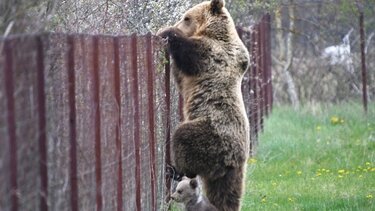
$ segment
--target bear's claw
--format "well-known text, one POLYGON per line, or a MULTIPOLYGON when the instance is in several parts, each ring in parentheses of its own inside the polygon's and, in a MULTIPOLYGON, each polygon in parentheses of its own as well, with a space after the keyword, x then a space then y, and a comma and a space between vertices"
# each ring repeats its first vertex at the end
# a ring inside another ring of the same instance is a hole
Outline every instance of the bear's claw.
POLYGON ((170 165, 167 164, 166 171, 166 176, 176 181, 181 181, 184 175, 178 172, 174 166, 170 165))

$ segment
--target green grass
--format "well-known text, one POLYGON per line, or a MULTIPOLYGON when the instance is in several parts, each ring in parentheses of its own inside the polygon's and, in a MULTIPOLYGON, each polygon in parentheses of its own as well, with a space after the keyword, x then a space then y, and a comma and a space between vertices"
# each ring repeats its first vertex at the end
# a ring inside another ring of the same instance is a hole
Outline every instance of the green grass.
POLYGON ((370 104, 368 115, 364 114, 360 104, 347 103, 343 105, 327 106, 318 106, 303 108, 299 111, 295 111, 288 107, 276 107, 265 123, 264 133, 260 135, 256 156, 249 160, 247 175, 246 192, 243 201, 242 210, 375 210, 375 103, 370 104))

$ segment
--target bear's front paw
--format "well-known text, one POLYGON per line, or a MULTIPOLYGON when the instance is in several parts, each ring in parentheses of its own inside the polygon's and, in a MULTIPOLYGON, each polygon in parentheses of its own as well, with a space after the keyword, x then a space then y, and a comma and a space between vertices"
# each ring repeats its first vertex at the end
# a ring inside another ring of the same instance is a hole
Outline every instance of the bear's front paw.
POLYGON ((156 34, 158 36, 164 39, 169 40, 175 38, 173 37, 177 37, 180 33, 181 32, 177 29, 173 27, 167 27, 167 28, 159 30, 156 34))
POLYGON ((175 167, 171 165, 167 165, 166 170, 166 176, 176 181, 181 181, 184 175, 178 172, 175 167))

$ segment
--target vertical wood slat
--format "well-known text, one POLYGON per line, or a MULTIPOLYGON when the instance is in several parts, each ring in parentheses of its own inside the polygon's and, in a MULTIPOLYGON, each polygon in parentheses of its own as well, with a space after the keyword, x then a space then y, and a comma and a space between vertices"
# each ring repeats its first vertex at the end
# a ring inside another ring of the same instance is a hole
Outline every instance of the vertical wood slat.
POLYGON ((253 115, 254 105, 254 98, 255 100, 254 94, 254 90, 253 83, 254 85, 253 70, 254 63, 253 48, 254 47, 253 40, 254 34, 253 29, 254 28, 250 27, 250 40, 248 44, 248 48, 250 56, 250 64, 248 70, 248 85, 249 101, 251 102, 247 102, 250 104, 248 114, 249 123, 250 127, 250 142, 249 153, 251 156, 254 144, 254 124, 255 124, 253 115))
POLYGON ((258 85, 258 57, 259 55, 257 54, 258 48, 259 46, 257 42, 257 38, 259 35, 259 33, 257 25, 254 27, 255 29, 251 40, 253 44, 252 49, 253 59, 255 60, 254 63, 252 70, 253 81, 254 101, 254 111, 252 115, 254 124, 254 134, 256 142, 258 140, 259 122, 258 116, 259 108, 259 97, 258 92, 259 94, 258 85))
POLYGON ((260 120, 260 129, 263 133, 264 129, 264 116, 265 104, 265 100, 264 71, 265 71, 264 66, 264 42, 263 35, 264 37, 263 30, 263 19, 258 25, 258 59, 258 76, 260 97, 259 98, 259 108, 260 112, 259 116, 260 120))
POLYGON ((271 55, 272 51, 271 42, 272 41, 271 34, 271 18, 270 14, 267 14, 267 27, 268 37, 267 41, 268 45, 268 54, 267 52, 268 60, 269 78, 269 88, 270 108, 270 112, 272 112, 273 104, 273 94, 272 77, 272 60, 271 55))
MULTIPOLYGON (((171 72, 170 63, 170 57, 168 53, 165 53, 165 57, 166 61, 164 69, 165 71, 165 101, 166 110, 165 115, 166 115, 165 130, 166 137, 165 148, 165 162, 167 165, 172 163, 171 162, 171 143, 170 145, 171 139, 171 109, 171 100, 170 79, 170 70, 171 72)), ((169 201, 170 199, 171 180, 168 176, 166 179, 166 201, 169 201)))
POLYGON ((267 68, 266 45, 266 33, 265 22, 265 18, 263 17, 261 21, 262 41, 262 80, 263 98, 263 115, 266 116, 268 115, 267 106, 268 102, 267 93, 267 68))
POLYGON ((121 104, 122 106, 121 99, 121 90, 120 77, 121 79, 120 70, 120 66, 119 43, 119 39, 118 37, 114 37, 113 44, 114 42, 114 78, 115 96, 118 106, 118 116, 116 130, 116 149, 118 166, 117 167, 117 211, 121 211, 123 206, 123 197, 122 190, 123 192, 122 184, 123 186, 122 163, 122 153, 121 130, 121 104))
POLYGON ((147 80, 148 96, 148 112, 149 122, 148 120, 149 126, 149 144, 150 152, 149 150, 150 156, 150 170, 151 184, 152 210, 156 211, 157 207, 156 202, 156 164, 155 153, 156 149, 155 145, 156 141, 155 130, 155 115, 154 110, 155 112, 154 89, 154 84, 155 78, 153 62, 152 36, 149 32, 146 36, 146 65, 148 76, 147 80))
POLYGON ((272 104, 272 84, 271 65, 271 59, 270 52, 271 54, 270 31, 270 15, 266 14, 264 18, 264 29, 265 35, 264 33, 265 41, 264 39, 265 47, 265 59, 266 87, 266 116, 270 115, 272 104))
POLYGON ((271 54, 271 42, 270 29, 271 31, 270 24, 270 14, 267 14, 266 19, 266 44, 267 48, 266 46, 267 65, 268 79, 267 87, 268 91, 267 89, 268 96, 267 94, 268 102, 268 114, 270 114, 272 110, 272 94, 273 96, 272 89, 272 76, 271 65, 272 61, 271 54))
POLYGON ((95 150, 95 165, 96 199, 96 210, 101 211, 102 209, 102 184, 101 161, 101 127, 101 119, 100 115, 101 111, 100 102, 100 87, 99 64, 99 37, 94 35, 93 40, 93 80, 94 94, 95 114, 95 144, 94 142, 95 150))
POLYGON ((265 15, 261 20, 262 41, 262 68, 263 72, 262 76, 263 84, 262 82, 263 88, 262 86, 263 92, 263 114, 264 116, 268 116, 268 108, 267 110, 268 104, 268 77, 267 62, 267 58, 266 54, 267 50, 267 42, 266 44, 267 36, 266 27, 265 23, 266 23, 265 15))
POLYGON ((37 78, 38 82, 38 94, 39 108, 38 112, 39 116, 39 147, 40 159, 39 163, 40 167, 40 180, 41 184, 40 195, 40 210, 47 211, 48 209, 47 201, 48 197, 48 180, 47 157, 46 134, 46 112, 44 84, 44 54, 42 37, 37 35, 36 39, 37 47, 37 68, 38 74, 37 78))
POLYGON ((135 158, 136 163, 135 170, 136 199, 136 207, 137 211, 141 211, 141 179, 140 156, 140 149, 141 145, 140 141, 140 109, 138 83, 138 75, 137 52, 137 37, 134 33, 131 37, 131 45, 132 53, 131 57, 132 69, 132 79, 133 77, 132 85, 133 91, 132 89, 134 107, 133 105, 134 111, 134 123, 135 127, 133 135, 134 135, 135 158))
POLYGON ((77 168, 77 138, 76 123, 77 125, 76 118, 76 110, 75 103, 76 105, 75 92, 75 70, 74 65, 75 61, 74 56, 75 47, 74 42, 74 36, 70 35, 67 39, 67 44, 68 48, 67 57, 68 79, 69 83, 69 110, 70 108, 69 117, 70 123, 69 127, 70 131, 70 170, 71 206, 71 211, 78 211, 78 201, 77 168))
POLYGON ((10 170, 10 183, 11 189, 10 193, 11 197, 11 211, 18 211, 18 199, 17 166, 17 148, 16 131, 15 114, 14 99, 13 92, 14 94, 13 73, 13 53, 11 45, 12 40, 5 40, 4 47, 5 58, 4 73, 4 79, 3 83, 5 84, 5 92, 7 100, 7 110, 8 116, 7 114, 8 128, 8 138, 10 149, 10 164, 9 162, 10 167, 9 172, 10 170))

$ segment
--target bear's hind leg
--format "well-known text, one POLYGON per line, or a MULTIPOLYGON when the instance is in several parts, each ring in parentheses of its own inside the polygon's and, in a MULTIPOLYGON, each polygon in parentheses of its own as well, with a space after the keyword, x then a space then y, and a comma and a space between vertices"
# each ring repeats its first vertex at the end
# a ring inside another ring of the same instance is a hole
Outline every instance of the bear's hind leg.
POLYGON ((220 154, 220 148, 218 140, 219 138, 209 120, 186 122, 180 125, 173 136, 172 141, 173 151, 172 149, 174 164, 178 172, 185 174, 188 177, 194 177, 197 175, 203 175, 218 171, 219 168, 222 168, 223 163, 219 161, 220 159, 219 152, 220 154))
POLYGON ((244 177, 243 172, 243 167, 239 167, 237 168, 229 168, 225 175, 223 177, 219 178, 213 180, 209 178, 203 178, 203 182, 205 187, 207 197, 211 203, 221 211, 239 211, 241 206, 241 199, 243 191, 243 181, 244 177))

